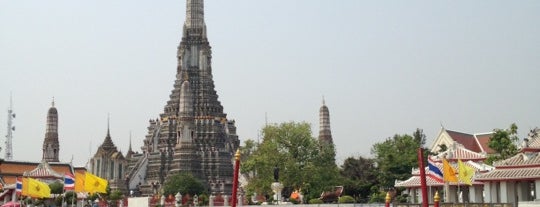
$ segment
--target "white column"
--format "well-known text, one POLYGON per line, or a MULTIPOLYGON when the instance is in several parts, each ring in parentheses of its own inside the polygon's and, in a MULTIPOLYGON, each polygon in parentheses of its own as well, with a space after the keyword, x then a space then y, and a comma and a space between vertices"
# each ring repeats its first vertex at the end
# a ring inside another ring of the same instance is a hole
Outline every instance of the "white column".
POLYGON ((500 192, 499 190, 500 196, 500 202, 505 203, 509 202, 508 197, 508 193, 509 195, 508 190, 509 190, 508 187, 508 183, 505 181, 501 181, 500 184, 500 192))
POLYGON ((518 201, 526 201, 528 200, 530 195, 528 193, 526 188, 523 187, 529 182, 523 181, 519 181, 515 183, 516 187, 516 193, 518 201))
POLYGON ((471 186, 469 186, 469 201, 470 203, 474 203, 478 202, 478 198, 476 196, 477 192, 476 194, 477 189, 476 189, 477 187, 473 185, 471 186))
POLYGON ((492 189, 492 182, 485 182, 484 185, 484 193, 485 199, 484 197, 484 202, 488 203, 492 203, 492 197, 491 193, 492 189))
POLYGON ((535 199, 540 199, 540 180, 535 180, 535 191, 534 193, 535 199))
POLYGON ((418 192, 418 188, 416 188, 412 191, 414 191, 414 203, 421 203, 417 201, 421 200, 419 198, 420 194, 418 192))
POLYGON ((484 195, 483 186, 476 186, 475 188, 475 192, 476 202, 480 203, 484 203, 484 195))
POLYGON ((457 193, 457 187, 455 186, 449 186, 449 188, 447 189, 449 189, 447 193, 448 195, 449 200, 445 202, 448 202, 457 203, 457 202, 456 198, 458 194, 457 193))

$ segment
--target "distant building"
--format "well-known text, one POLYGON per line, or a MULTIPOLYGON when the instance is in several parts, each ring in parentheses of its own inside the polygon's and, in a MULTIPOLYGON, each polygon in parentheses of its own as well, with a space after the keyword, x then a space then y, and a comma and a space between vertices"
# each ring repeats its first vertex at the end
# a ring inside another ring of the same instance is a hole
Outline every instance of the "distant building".
MULTIPOLYGON (((457 161, 460 160, 466 165, 474 169, 477 176, 488 172, 494 168, 484 163, 490 153, 491 155, 494 151, 487 146, 492 133, 485 133, 469 134, 445 129, 442 127, 431 147, 430 151, 436 155, 430 157, 435 166, 442 170, 442 158, 446 159, 457 170, 457 161)), ((428 188, 428 200, 433 203, 433 197, 436 191, 445 192, 444 196, 440 201, 447 202, 457 202, 461 200, 461 202, 472 203, 484 202, 483 197, 483 190, 484 186, 482 182, 477 181, 473 178, 471 186, 452 182, 447 184, 447 189, 445 189, 445 183, 430 172, 429 171, 426 162, 426 184, 428 188)), ((406 180, 396 180, 394 187, 405 187, 408 198, 410 203, 420 203, 422 200, 421 196, 420 171, 418 168, 413 168, 411 172, 412 176, 406 180)))
POLYGON ((319 113, 320 127, 319 134, 319 138, 318 138, 320 143, 333 144, 333 140, 331 132, 330 123, 330 116, 328 107, 325 105, 325 101, 323 97, 322 105, 320 108, 319 113))
POLYGON ((65 163, 59 162, 59 157, 60 147, 58 139, 58 112, 54 105, 54 99, 52 105, 49 109, 47 114, 45 138, 43 144, 43 154, 40 162, 28 161, 15 161, 11 160, 0 163, 0 174, 3 190, 0 194, 0 200, 6 202, 15 199, 16 178, 29 177, 49 183, 56 182, 63 182, 64 175, 68 173, 73 174, 76 172, 83 173, 87 170, 83 167, 73 167, 71 163, 65 163))
POLYGON ((58 137, 58 112, 54 105, 55 103, 53 99, 52 105, 48 111, 47 116, 46 129, 45 138, 43 144, 43 154, 42 159, 48 162, 59 162, 59 155, 60 147, 58 137))
POLYGON ((128 193, 127 187, 124 176, 126 171, 127 164, 127 160, 114 144, 111 138, 109 124, 107 128, 107 133, 103 143, 100 145, 95 154, 89 161, 89 172, 97 176, 108 180, 110 189, 113 190, 118 190, 126 194, 128 193))
MULTIPOLYGON (((4 183, 4 191, 0 195, 0 200, 6 202, 11 200, 15 200, 15 193, 14 195, 16 181, 17 177, 22 178, 23 176, 38 179, 45 182, 50 183, 57 181, 59 182, 63 182, 63 178, 65 173, 74 174, 75 170, 70 163, 59 163, 61 162, 48 163, 45 159, 41 162, 12 161, 4 161, 0 166, 0 175, 4 183)), ((84 168, 81 169, 84 171, 84 168)))
POLYGON ((484 183, 484 188, 485 202, 496 203, 514 203, 528 201, 530 202, 537 201, 528 205, 530 206, 538 206, 540 198, 540 128, 534 128, 529 134, 528 138, 523 141, 520 152, 516 155, 507 159, 494 162, 495 169, 487 173, 477 176, 475 180, 484 183))

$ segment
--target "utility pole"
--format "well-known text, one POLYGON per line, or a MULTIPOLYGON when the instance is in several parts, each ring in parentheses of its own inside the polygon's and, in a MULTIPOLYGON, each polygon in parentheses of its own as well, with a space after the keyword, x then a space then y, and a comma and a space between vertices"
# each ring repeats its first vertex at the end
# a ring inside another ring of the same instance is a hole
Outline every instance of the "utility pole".
POLYGON ((7 128, 6 143, 5 141, 6 146, 5 155, 5 160, 13 160, 12 142, 13 136, 13 131, 15 131, 15 127, 13 124, 13 120, 15 117, 16 116, 14 112, 13 111, 12 96, 10 93, 10 105, 8 111, 7 128))

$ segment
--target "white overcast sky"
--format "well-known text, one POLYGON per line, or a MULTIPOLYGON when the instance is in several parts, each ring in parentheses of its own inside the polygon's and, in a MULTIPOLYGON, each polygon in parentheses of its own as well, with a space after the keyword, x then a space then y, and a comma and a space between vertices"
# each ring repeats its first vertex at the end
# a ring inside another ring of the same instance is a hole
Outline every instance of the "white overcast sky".
MULTIPOLYGON (((241 140, 256 139, 267 117, 268 122, 305 121, 312 124, 314 137, 318 135, 318 117, 323 95, 330 110, 332 132, 339 164, 349 156, 369 156, 372 145, 396 134, 412 133, 417 127, 423 129, 431 143, 441 127, 467 133, 488 132, 495 128, 505 128, 515 121, 522 139, 531 128, 540 125, 540 1, 474 1, 462 0, 442 1, 280 0, 206 0, 205 14, 209 40, 213 50, 212 69, 217 92, 228 118, 235 119, 241 140)), ((54 1, 25 0, 21 1, 0 1, 0 132, 3 144, 5 140, 7 111, 11 91, 16 114, 13 146, 14 160, 41 161, 46 115, 54 95, 59 115, 60 160, 68 163, 72 158, 77 167, 84 165, 103 141, 107 131, 107 116, 110 112, 110 128, 113 141, 122 152, 127 152, 131 131, 133 148, 139 152, 150 119, 161 113, 172 89, 176 70, 176 50, 181 38, 181 30, 185 16, 185 0, 143 1, 139 0, 93 1, 58 0, 54 1)))

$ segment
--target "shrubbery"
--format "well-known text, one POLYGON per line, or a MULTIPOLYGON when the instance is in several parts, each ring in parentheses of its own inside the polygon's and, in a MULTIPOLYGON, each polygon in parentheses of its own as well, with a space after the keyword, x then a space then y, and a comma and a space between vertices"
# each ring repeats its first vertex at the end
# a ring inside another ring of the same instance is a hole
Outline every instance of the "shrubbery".
POLYGON ((338 203, 355 203, 355 199, 353 197, 346 195, 341 197, 340 197, 338 201, 338 203))
POLYGON ((317 198, 313 198, 315 199, 310 199, 309 202, 309 204, 323 204, 323 201, 317 198))

